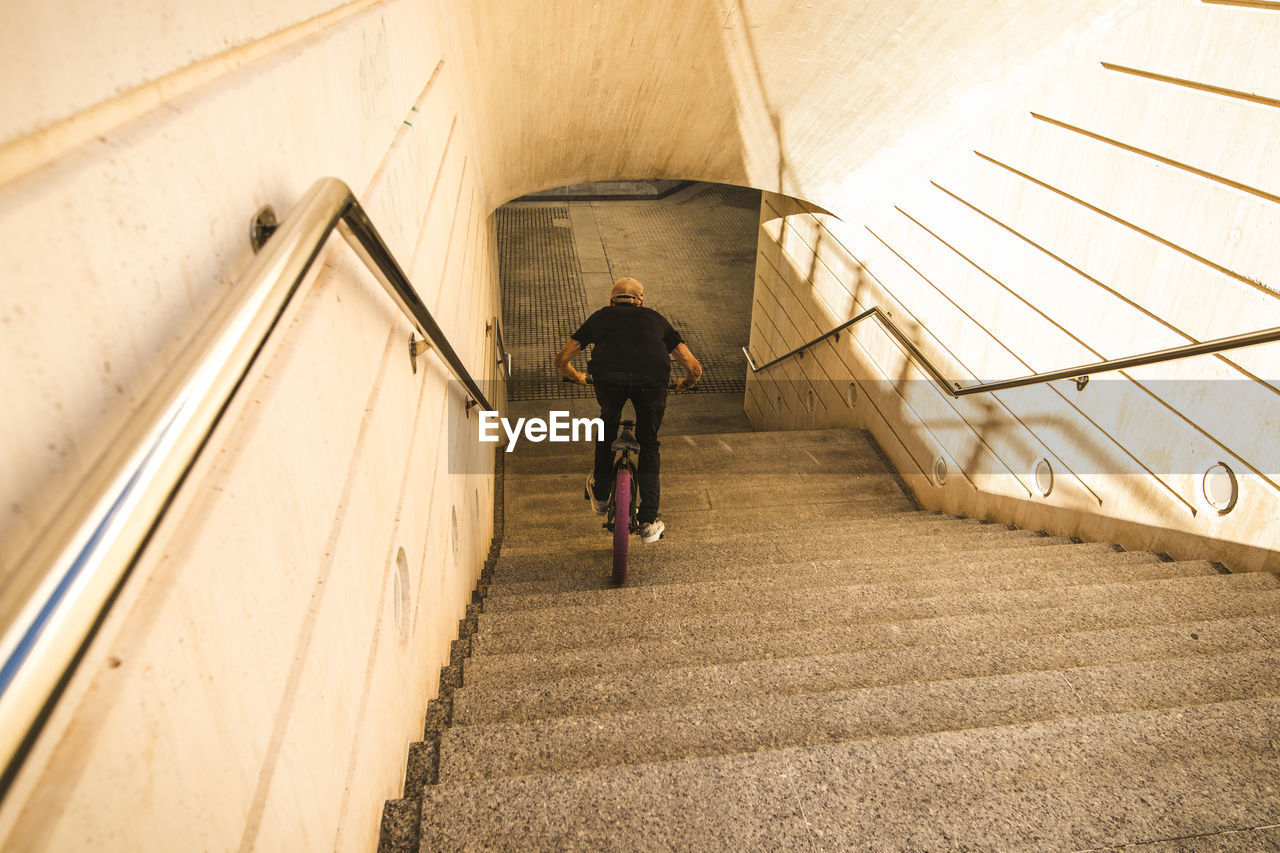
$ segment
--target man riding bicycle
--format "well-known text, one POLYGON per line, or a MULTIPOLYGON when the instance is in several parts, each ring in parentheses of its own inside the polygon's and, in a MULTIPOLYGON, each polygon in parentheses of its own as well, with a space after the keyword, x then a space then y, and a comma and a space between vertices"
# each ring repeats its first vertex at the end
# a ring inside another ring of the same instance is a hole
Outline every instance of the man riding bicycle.
POLYGON ((665 412, 670 371, 668 353, 686 370, 686 376, 675 386, 677 393, 691 389, 703 373, 700 365, 678 333, 659 313, 643 306, 643 285, 633 278, 619 278, 612 288, 609 305, 590 316, 555 356, 555 366, 562 375, 583 386, 588 379, 570 363, 587 345, 595 345, 588 365, 604 425, 603 438, 596 442, 593 470, 586 483, 595 513, 605 514, 613 463, 611 444, 618 431, 624 404, 630 399, 636 414, 636 437, 640 445, 638 465, 639 502, 638 511, 639 532, 643 543, 657 542, 665 532, 665 524, 658 516, 660 497, 660 461, 658 433, 665 412))

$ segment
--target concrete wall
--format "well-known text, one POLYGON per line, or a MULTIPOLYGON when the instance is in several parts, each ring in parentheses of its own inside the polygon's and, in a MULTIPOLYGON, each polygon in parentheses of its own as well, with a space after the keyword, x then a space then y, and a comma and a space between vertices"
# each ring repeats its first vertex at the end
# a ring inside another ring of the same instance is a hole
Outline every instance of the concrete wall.
MULTIPOLYGON (((1273 163, 1280 131, 1280 12, 1247 4, 1158 2, 1065 35, 1002 80, 954 101, 845 176, 840 192, 819 198, 838 218, 778 194, 763 198, 751 350, 761 365, 873 305, 885 309, 946 376, 964 383, 1026 375, 1280 325, 1280 211, 1273 163)), ((1274 438, 1280 418, 1280 343, 1098 376, 1081 392, 1070 382, 954 399, 940 392, 874 321, 752 379, 747 412, 758 429, 853 425, 872 429, 924 506, 1188 557, 1219 559, 1235 569, 1280 568, 1280 458, 1274 438), (1230 466, 1238 480, 1238 503, 1223 514, 1206 500, 1203 477, 1217 462, 1230 466), (1034 474, 1043 459, 1055 473, 1047 497, 1034 474), (948 473, 943 485, 933 473, 940 459, 948 473)))
MULTIPOLYGON (((476 445, 461 395, 434 354, 408 363, 409 325, 337 236, 259 359, 125 589, 0 811, 0 848, 16 850, 268 850, 371 849, 384 799, 399 795, 407 744, 421 736, 422 714, 493 533, 493 450, 476 445)), ((265 202, 286 213, 315 178, 334 174, 350 183, 469 367, 482 381, 494 379, 487 322, 498 309, 493 225, 459 88, 433 5, 407 2, 157 3, 130 4, 8 3, 0 35, 5 59, 4 108, 0 113, 0 317, 5 345, 0 394, 10 415, 0 420, 0 576, 12 577, 28 547, 249 260, 248 219, 265 202)))

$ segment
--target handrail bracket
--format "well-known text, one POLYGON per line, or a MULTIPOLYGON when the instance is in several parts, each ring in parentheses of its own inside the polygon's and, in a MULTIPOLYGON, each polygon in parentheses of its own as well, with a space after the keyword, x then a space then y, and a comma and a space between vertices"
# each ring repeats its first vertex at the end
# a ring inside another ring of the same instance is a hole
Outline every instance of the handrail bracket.
POLYGON ((251 221, 250 230, 250 244, 256 255, 280 226, 272 205, 265 205, 258 210, 251 221))
POLYGON ((412 372, 416 375, 417 371, 417 361, 418 357, 424 355, 431 350, 431 345, 427 339, 417 339, 415 332, 410 332, 409 339, 409 354, 412 372))

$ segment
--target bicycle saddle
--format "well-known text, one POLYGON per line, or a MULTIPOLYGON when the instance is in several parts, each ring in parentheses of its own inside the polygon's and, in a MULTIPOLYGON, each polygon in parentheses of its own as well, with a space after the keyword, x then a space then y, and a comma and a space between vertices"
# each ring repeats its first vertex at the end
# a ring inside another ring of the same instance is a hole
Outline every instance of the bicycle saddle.
POLYGON ((612 443, 611 448, 614 452, 629 451, 636 453, 640 452, 641 448, 639 443, 636 439, 632 430, 634 424, 630 421, 622 421, 620 424, 621 427, 617 439, 612 443))

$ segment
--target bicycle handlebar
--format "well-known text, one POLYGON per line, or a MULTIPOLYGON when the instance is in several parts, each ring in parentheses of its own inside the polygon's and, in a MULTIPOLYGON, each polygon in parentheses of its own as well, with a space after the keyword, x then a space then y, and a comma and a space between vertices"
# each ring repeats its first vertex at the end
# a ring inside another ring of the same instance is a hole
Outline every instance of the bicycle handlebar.
MULTIPOLYGON (((679 383, 672 381, 668 381, 667 388, 669 390, 675 390, 679 383)), ((586 378, 586 384, 590 385, 594 385, 594 380, 591 374, 585 374, 586 378)), ((561 377, 562 382, 573 384, 577 384, 573 380, 565 376, 561 377)))

